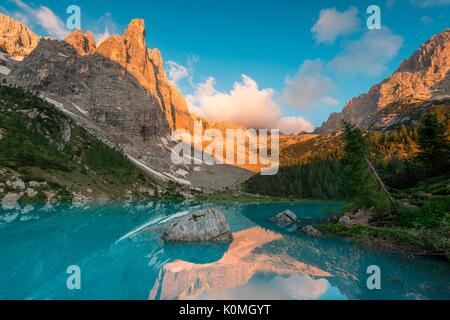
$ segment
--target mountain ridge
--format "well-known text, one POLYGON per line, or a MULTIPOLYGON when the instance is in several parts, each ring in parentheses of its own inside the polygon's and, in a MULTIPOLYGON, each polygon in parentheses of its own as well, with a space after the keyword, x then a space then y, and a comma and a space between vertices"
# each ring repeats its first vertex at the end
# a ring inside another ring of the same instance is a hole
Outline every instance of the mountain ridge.
POLYGON ((432 37, 423 44, 408 59, 404 60, 396 71, 386 79, 379 83, 372 86, 368 92, 351 99, 344 107, 342 112, 332 113, 322 126, 316 129, 316 133, 324 133, 339 129, 344 120, 363 128, 367 128, 375 125, 382 128, 389 125, 392 120, 396 121, 400 119, 389 119, 377 117, 379 112, 388 107, 394 107, 399 104, 408 105, 434 99, 441 99, 450 96, 450 81, 449 77, 450 67, 450 29, 446 29, 432 37))

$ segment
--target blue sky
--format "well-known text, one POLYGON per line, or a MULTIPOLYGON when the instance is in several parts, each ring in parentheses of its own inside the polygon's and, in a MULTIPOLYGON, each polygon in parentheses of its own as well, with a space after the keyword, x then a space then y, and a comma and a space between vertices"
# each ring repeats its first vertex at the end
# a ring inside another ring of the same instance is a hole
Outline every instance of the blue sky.
POLYGON ((143 18, 146 23, 148 46, 160 49, 167 64, 166 69, 188 100, 194 110, 216 120, 239 120, 250 127, 267 124, 287 127, 286 131, 297 131, 291 128, 310 129, 321 124, 331 112, 341 110, 347 100, 368 90, 371 86, 388 76, 425 41, 433 35, 449 27, 450 0, 317 1, 285 0, 223 0, 121 1, 5 0, 0 6, 0 10, 25 21, 37 34, 61 37, 58 28, 64 27, 67 7, 72 4, 80 5, 83 30, 90 29, 100 38, 103 34, 121 34, 132 18, 143 18), (367 7, 373 4, 380 6, 382 29, 370 31, 366 28, 367 7), (53 13, 56 20, 48 22, 53 13))

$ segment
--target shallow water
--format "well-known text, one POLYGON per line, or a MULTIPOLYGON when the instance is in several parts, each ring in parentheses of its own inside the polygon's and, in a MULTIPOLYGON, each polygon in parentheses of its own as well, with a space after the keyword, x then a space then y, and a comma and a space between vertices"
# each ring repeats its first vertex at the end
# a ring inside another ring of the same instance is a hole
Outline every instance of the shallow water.
POLYGON ((310 218, 312 222, 326 218, 327 212, 338 211, 341 204, 328 202, 274 203, 255 204, 190 202, 151 202, 146 204, 114 203, 78 208, 62 205, 51 208, 43 208, 34 204, 34 210, 26 213, 13 210, 0 210, 0 299, 450 299, 450 266, 447 262, 426 258, 372 251, 360 248, 354 242, 338 238, 309 238, 297 230, 287 230, 269 221, 270 217, 288 208, 303 218, 310 218), (160 239, 162 228, 171 219, 203 207, 215 207, 224 212, 234 235, 232 244, 165 244, 160 239), (381 268, 381 290, 368 290, 366 283, 368 275, 366 271, 371 264, 381 268), (81 273, 81 290, 68 290, 66 282, 69 276, 65 270, 72 265, 80 266, 81 273))

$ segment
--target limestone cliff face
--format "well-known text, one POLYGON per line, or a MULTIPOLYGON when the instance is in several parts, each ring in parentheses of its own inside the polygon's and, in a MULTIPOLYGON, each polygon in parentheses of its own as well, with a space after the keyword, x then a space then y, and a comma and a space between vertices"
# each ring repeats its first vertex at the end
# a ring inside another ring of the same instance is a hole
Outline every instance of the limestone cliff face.
POLYGON ((0 14, 0 51, 3 51, 8 54, 15 57, 24 57, 28 55, 38 45, 40 38, 30 30, 27 26, 1 13, 0 14))
POLYGON ((383 127, 386 117, 381 116, 383 110, 398 105, 409 105, 423 102, 428 100, 450 98, 450 28, 431 38, 426 42, 387 79, 371 88, 369 92, 353 99, 348 102, 341 113, 333 113, 327 121, 316 131, 321 132, 332 131, 340 127, 343 119, 364 128, 374 125, 383 127))
POLYGON ((101 133, 108 136, 110 141, 121 145, 125 148, 131 147, 144 153, 146 143, 151 140, 159 140, 161 136, 165 136, 171 132, 162 112, 145 90, 134 78, 127 76, 125 71, 121 66, 98 54, 88 55, 80 55, 75 48, 61 41, 42 39, 36 49, 14 68, 8 76, 8 82, 13 83, 34 92, 38 92, 45 97, 50 99, 59 108, 73 116, 86 127, 100 129, 101 133))
POLYGON ((145 39, 145 28, 143 19, 136 19, 131 22, 123 35, 115 35, 103 41, 96 52, 119 64, 133 76, 157 102, 163 112, 165 113, 167 121, 172 129, 177 129, 182 128, 191 129, 192 123, 186 102, 173 84, 166 78, 163 61, 159 50, 155 49, 148 50, 145 39))
POLYGON ((96 51, 96 47, 95 40, 91 32, 87 30, 86 34, 83 34, 81 30, 77 29, 72 33, 68 36, 66 38, 64 41, 74 47, 78 53, 78 54, 83 56, 92 54, 96 51))

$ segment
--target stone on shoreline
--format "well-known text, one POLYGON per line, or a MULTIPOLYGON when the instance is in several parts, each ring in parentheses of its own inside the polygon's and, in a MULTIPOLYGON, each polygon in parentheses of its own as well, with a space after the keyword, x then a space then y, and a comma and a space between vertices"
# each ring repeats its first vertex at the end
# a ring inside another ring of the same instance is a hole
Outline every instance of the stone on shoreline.
POLYGON ((23 197, 23 193, 18 194, 16 193, 7 193, 2 200, 2 205, 3 209, 15 209, 18 205, 18 201, 23 197))

